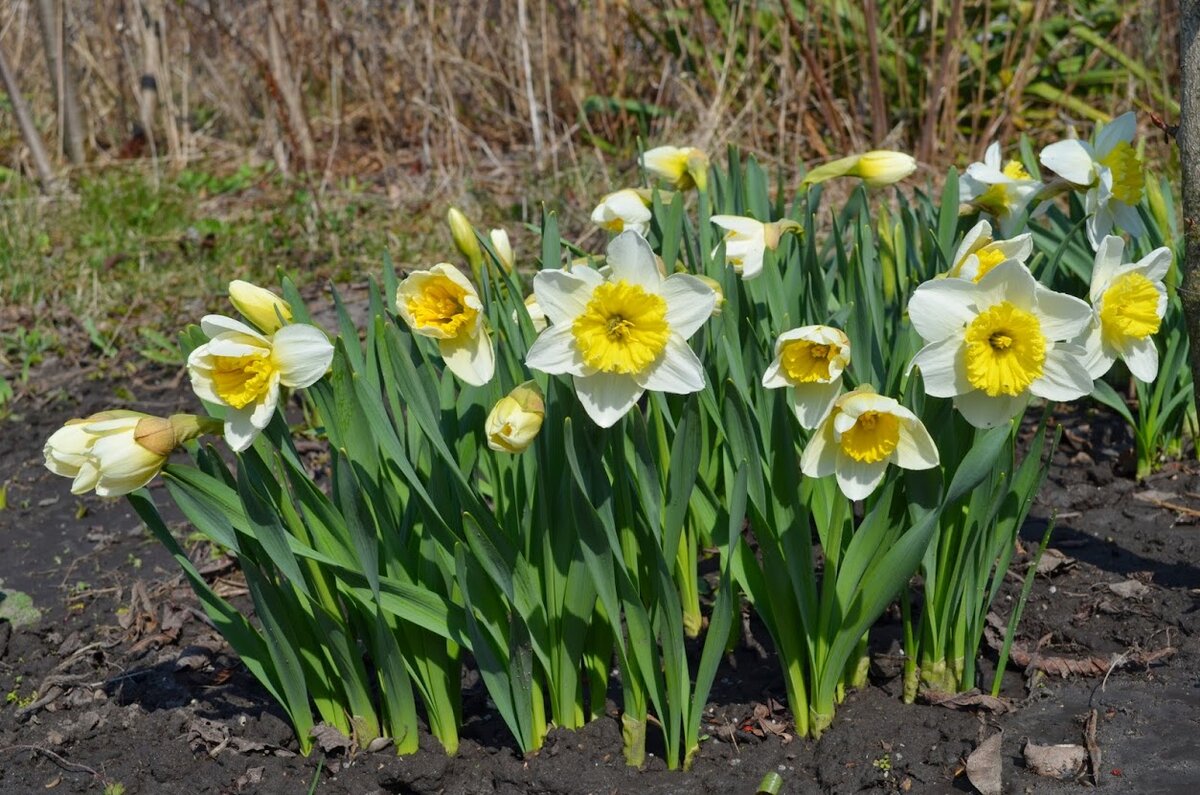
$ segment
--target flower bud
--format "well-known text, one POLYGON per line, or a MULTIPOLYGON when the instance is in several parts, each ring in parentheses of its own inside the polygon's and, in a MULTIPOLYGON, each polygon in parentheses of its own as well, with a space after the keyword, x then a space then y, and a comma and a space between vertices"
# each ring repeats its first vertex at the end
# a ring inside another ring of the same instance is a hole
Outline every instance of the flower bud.
POLYGON ((815 168, 806 175, 803 181, 803 185, 816 184, 839 176, 855 176, 861 178, 870 187, 881 187, 896 183, 913 173, 917 166, 915 159, 910 155, 890 150, 875 150, 863 154, 850 156, 824 164, 815 168))
POLYGON ((514 253, 507 232, 503 229, 492 229, 489 233, 489 238, 502 266, 506 271, 510 272, 514 269, 515 260, 514 253))
POLYGON ((701 275, 694 276, 712 289, 716 295, 716 302, 712 314, 713 317, 720 315, 723 309, 723 306, 726 301, 721 284, 716 280, 710 277, 701 275))
POLYGON ((229 283, 229 299, 239 313, 265 334, 272 334, 293 319, 293 314, 289 303, 271 291, 242 280, 235 280, 229 283))
POLYGON ((473 272, 477 273, 482 263, 482 254, 474 228, 463 213, 455 207, 448 209, 447 218, 455 245, 463 256, 467 259, 473 272))
POLYGON ((707 177, 709 166, 708 156, 702 150, 692 147, 661 146, 647 151, 642 155, 642 166, 653 175, 671 183, 679 190, 686 190, 695 187, 702 191, 707 190, 707 177))
POLYGON ((533 380, 518 385, 508 395, 497 402, 486 420, 485 429, 490 449, 500 452, 520 453, 526 450, 540 431, 545 414, 543 393, 533 380))

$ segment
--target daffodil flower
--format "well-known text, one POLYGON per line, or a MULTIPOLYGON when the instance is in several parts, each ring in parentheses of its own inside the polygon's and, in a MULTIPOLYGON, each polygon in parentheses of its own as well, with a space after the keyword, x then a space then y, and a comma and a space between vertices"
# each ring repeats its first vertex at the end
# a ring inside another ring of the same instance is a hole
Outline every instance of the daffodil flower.
POLYGON ((610 232, 619 233, 626 230, 632 230, 644 236, 648 233, 652 216, 645 197, 638 190, 627 188, 605 195, 592 213, 591 219, 593 223, 610 232))
POLYGON ((533 284, 536 297, 551 323, 530 348, 525 362, 529 367, 551 374, 571 374, 581 405, 600 427, 610 427, 630 410, 646 389, 687 395, 705 388, 703 365, 686 342, 712 314, 717 295, 695 276, 677 273, 663 279, 647 241, 630 230, 614 238, 607 250, 608 277, 593 268, 576 267, 572 271, 544 270, 535 275, 533 284))
POLYGON ((992 236, 992 226, 985 220, 981 220, 968 231, 956 252, 947 276, 954 278, 966 279, 977 282, 987 273, 1002 262, 1009 260, 1015 260, 1024 264, 1033 251, 1032 233, 1025 233, 1009 240, 995 240, 992 236))
POLYGON ((791 388, 794 410, 802 428, 815 429, 828 414, 842 389, 842 373, 849 364, 851 348, 849 338, 839 329, 822 325, 811 325, 789 330, 778 337, 774 350, 775 356, 763 376, 762 383, 765 388, 791 388))
POLYGON ((1080 336, 1091 320, 1091 309, 1084 301, 1043 287, 1018 261, 1002 262, 976 282, 957 279, 930 280, 916 288, 907 308, 913 326, 927 344, 916 354, 908 368, 919 368, 928 395, 954 398, 956 407, 973 426, 994 427, 1020 414, 1033 396, 1053 401, 1069 401, 1091 393, 1092 380, 1083 364, 1084 348, 1067 342, 1080 336))
POLYGON ((242 280, 235 280, 229 283, 228 291, 230 300, 236 310, 262 332, 268 334, 274 333, 284 325, 291 322, 293 316, 290 304, 271 291, 242 280))
POLYGON ((1011 238, 1029 204, 1042 188, 1041 183, 1031 177, 1019 160, 1012 159, 1003 164, 999 142, 994 142, 986 149, 983 161, 970 164, 960 183, 962 201, 983 212, 990 214, 1000 222, 1001 234, 1011 238))
POLYGON ((647 172, 670 183, 679 190, 687 190, 693 187, 703 190, 707 190, 707 175, 709 167, 709 160, 707 154, 698 148, 690 147, 661 146, 647 151, 642 155, 641 163, 647 172))
POLYGON ((917 167, 916 161, 911 155, 889 150, 874 150, 862 154, 850 156, 826 163, 812 169, 803 179, 802 185, 817 184, 836 177, 849 176, 859 177, 870 187, 875 188, 887 186, 903 180, 914 172, 917 167))
POLYGON ((225 407, 225 439, 232 449, 239 452, 248 448, 260 431, 266 427, 274 413, 279 400, 281 387, 304 388, 318 381, 329 370, 334 350, 324 332, 308 324, 294 324, 283 327, 273 334, 265 335, 234 319, 219 315, 206 315, 201 322, 201 328, 210 340, 195 349, 187 359, 192 388, 201 399, 225 407))
POLYGON ((100 496, 117 496, 129 493, 145 485, 157 475, 173 451, 183 442, 215 429, 211 419, 182 414, 166 419, 128 410, 110 410, 82 419, 71 420, 48 438, 43 449, 45 465, 53 474, 73 478, 71 492, 78 495, 94 490, 100 496))
POLYGON ((1120 237, 1106 236, 1096 252, 1089 295, 1095 315, 1083 343, 1087 353, 1087 367, 1093 379, 1102 377, 1117 359, 1123 359, 1133 376, 1145 382, 1154 381, 1158 371, 1158 351, 1152 336, 1159 330, 1167 305, 1167 292, 1163 282, 1172 262, 1171 250, 1165 247, 1156 249, 1135 263, 1123 263, 1124 241, 1120 237))
POLYGON ((475 287, 456 267, 440 262, 427 271, 417 271, 409 274, 400 284, 397 291, 397 311, 414 334, 436 339, 445 364, 460 380, 472 385, 481 386, 489 382, 494 374, 495 356, 490 336, 484 324, 483 307, 475 287))
POLYGON ((1093 248, 1098 248, 1102 240, 1116 224, 1134 236, 1143 235, 1144 227, 1136 208, 1143 195, 1145 179, 1142 165, 1131 143, 1136 133, 1136 118, 1134 112, 1128 112, 1115 119, 1096 134, 1094 143, 1071 139, 1049 145, 1040 152, 1040 162, 1076 188, 1086 191, 1084 204, 1087 215, 1087 236, 1093 248))
POLYGON ((510 393, 495 404, 486 421, 485 428, 489 448, 495 451, 517 454, 527 449, 539 432, 543 422, 545 411, 543 394, 535 382, 527 381, 513 389, 510 393))
MULTIPOLYGON (((802 229, 797 222, 789 220, 766 223, 747 217, 728 215, 711 216, 711 222, 727 231, 724 240, 726 262, 745 280, 750 280, 761 274, 766 250, 776 250, 783 234, 787 232, 798 232, 802 229)), ((719 247, 711 253, 716 256, 719 247)))
MULTIPOLYGON (((539 333, 545 329, 549 324, 545 313, 537 302, 536 295, 532 293, 524 299, 525 310, 529 317, 532 323, 534 331, 539 333)), ((511 312, 514 323, 519 323, 518 315, 519 309, 515 309, 511 312)))
POLYGON ((801 455, 801 471, 808 477, 819 478, 834 474, 842 494, 853 500, 865 500, 881 483, 889 463, 910 470, 929 469, 939 465, 939 452, 932 438, 919 418, 892 398, 877 394, 868 384, 839 397, 830 412, 801 455))

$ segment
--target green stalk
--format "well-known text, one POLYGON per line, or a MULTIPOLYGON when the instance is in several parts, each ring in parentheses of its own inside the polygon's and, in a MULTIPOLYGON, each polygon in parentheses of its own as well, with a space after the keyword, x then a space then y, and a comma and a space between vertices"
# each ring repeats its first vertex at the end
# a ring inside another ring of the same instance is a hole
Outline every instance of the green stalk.
POLYGON ((699 597, 697 540, 689 522, 681 533, 675 560, 675 577, 679 588, 681 605, 683 610, 683 625, 686 636, 690 638, 699 638, 702 626, 702 616, 699 597))
POLYGON ((610 666, 612 661, 614 644, 613 630, 601 601, 597 598, 591 624, 588 630, 584 646, 583 666, 588 685, 588 714, 593 719, 605 715, 610 666))
POLYGON ((902 616, 904 661, 903 670, 903 701, 910 704, 915 701, 919 686, 917 656, 919 652, 914 634, 910 592, 907 584, 901 593, 900 602, 902 616))

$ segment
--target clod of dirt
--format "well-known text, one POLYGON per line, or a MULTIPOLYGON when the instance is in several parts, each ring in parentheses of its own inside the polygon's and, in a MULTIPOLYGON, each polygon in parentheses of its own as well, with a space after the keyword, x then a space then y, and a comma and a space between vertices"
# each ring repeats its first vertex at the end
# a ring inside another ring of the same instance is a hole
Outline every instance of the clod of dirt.
POLYGON ((1002 791, 1002 766, 1001 747, 1003 732, 997 732, 982 743, 966 759, 966 774, 970 782, 981 795, 999 795, 1002 791))
POLYGON ((1089 759, 1088 750, 1082 746, 1074 744, 1042 745, 1027 743, 1024 750, 1024 758, 1027 766, 1038 775, 1060 779, 1071 779, 1077 777, 1084 771, 1089 759))

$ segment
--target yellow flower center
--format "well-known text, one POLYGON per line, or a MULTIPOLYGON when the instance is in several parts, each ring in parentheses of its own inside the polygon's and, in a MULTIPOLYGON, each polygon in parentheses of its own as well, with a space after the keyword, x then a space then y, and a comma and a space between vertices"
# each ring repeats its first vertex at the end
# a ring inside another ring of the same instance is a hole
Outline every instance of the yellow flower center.
POLYGON ((1157 332, 1161 322, 1158 312, 1159 294, 1153 283, 1144 275, 1137 273, 1126 273, 1105 291, 1101 299, 1100 317, 1103 337, 1110 345, 1119 346, 1127 339, 1143 339, 1157 332))
POLYGON ((798 339, 786 342, 781 351, 781 366, 788 380, 794 384, 819 382, 826 383, 830 382, 830 369, 831 359, 840 351, 836 345, 816 343, 808 340, 798 339))
POLYGON ((893 414, 868 410, 858 417, 855 425, 841 435, 840 442, 842 451, 857 462, 875 463, 883 460, 895 450, 899 443, 900 419, 893 414))
POLYGON ((979 314, 966 329, 965 348, 967 377, 972 386, 992 397, 1001 395, 1016 396, 1024 392, 1032 382, 1042 375, 1046 352, 1046 343, 1037 317, 1005 301, 979 314))
POLYGON ((1005 177, 1015 180, 1029 180, 1030 176, 1023 166, 1020 161, 1014 159, 1007 162, 1002 171, 1005 177))
POLYGON ((1141 163, 1133 147, 1127 142, 1121 141, 1106 155, 1099 162, 1111 170, 1113 179, 1112 193, 1115 198, 1130 206, 1135 205, 1141 201, 1144 185, 1144 177, 1141 163))
POLYGON ((421 291, 408 299, 407 307, 412 316, 414 329, 437 329, 444 333, 447 338, 454 338, 473 327, 479 310, 466 305, 467 290, 448 277, 439 274, 425 282, 421 291))
POLYGON ((977 282, 991 270, 1006 259, 1005 254, 999 249, 989 245, 975 252, 978 262, 978 268, 973 280, 977 282))
POLYGON ((258 402, 268 394, 275 368, 268 354, 254 354, 238 357, 214 357, 214 366, 212 374, 214 390, 221 399, 234 408, 240 409, 252 403, 258 402))
POLYGON ((661 296, 646 292, 642 287, 622 281, 603 283, 596 288, 584 311, 574 320, 572 331, 585 365, 606 373, 635 374, 643 371, 658 358, 666 346, 670 332, 666 317, 667 303, 661 296))

